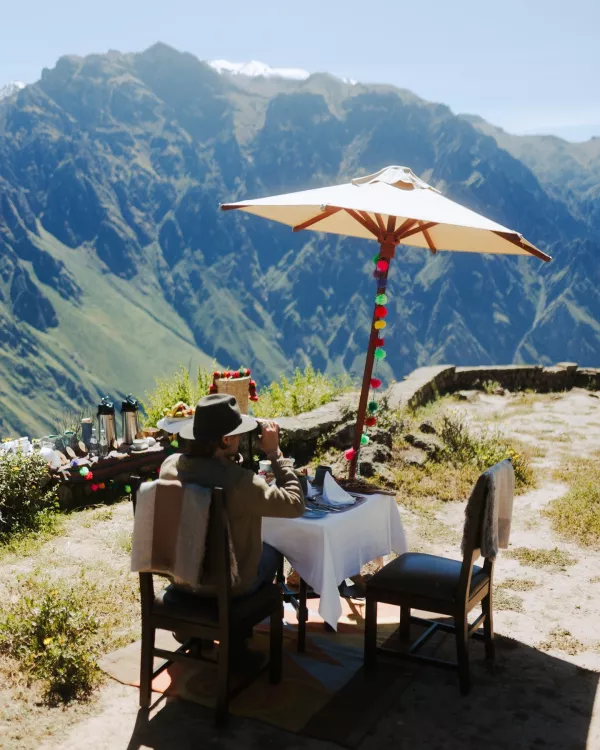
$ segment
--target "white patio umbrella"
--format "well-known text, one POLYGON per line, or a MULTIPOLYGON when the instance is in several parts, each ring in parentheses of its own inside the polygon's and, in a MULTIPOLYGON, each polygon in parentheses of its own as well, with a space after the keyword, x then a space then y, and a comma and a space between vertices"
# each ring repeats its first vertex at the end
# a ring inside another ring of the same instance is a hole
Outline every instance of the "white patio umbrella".
MULTIPOLYGON (((402 244, 424 248, 435 254, 440 251, 490 253, 502 255, 532 255, 546 262, 552 259, 526 240, 522 235, 450 200, 418 177, 407 167, 389 166, 372 175, 353 179, 350 183, 221 205, 222 210, 239 210, 291 226, 294 231, 311 230, 374 240, 380 244, 377 297, 381 300, 386 288, 389 265, 397 246, 402 244)), ((354 477, 365 418, 374 360, 377 356, 382 309, 381 301, 375 306, 351 456, 350 475, 354 477)))

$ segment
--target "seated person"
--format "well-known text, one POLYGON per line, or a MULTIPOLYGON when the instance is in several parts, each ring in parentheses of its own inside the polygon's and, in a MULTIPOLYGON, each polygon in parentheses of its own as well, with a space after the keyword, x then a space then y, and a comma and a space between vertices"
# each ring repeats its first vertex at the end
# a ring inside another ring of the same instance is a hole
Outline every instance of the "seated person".
MULTIPOLYGON (((213 394, 202 398, 197 404, 193 424, 184 426, 180 432, 180 437, 193 441, 190 452, 170 455, 163 463, 160 470, 160 478, 198 484, 205 487, 218 486, 224 488, 227 514, 240 578, 232 588, 232 594, 236 596, 254 593, 263 585, 274 580, 279 556, 274 548, 262 542, 262 517, 294 518, 301 516, 305 509, 302 488, 292 468, 282 465, 277 423, 261 420, 261 435, 257 443, 272 464, 277 485, 269 487, 263 478, 238 465, 240 436, 255 429, 258 425, 257 420, 242 414, 235 398, 227 394, 213 394)), ((200 583, 210 585, 210 571, 200 583)), ((202 594, 202 586, 196 593, 202 594)))

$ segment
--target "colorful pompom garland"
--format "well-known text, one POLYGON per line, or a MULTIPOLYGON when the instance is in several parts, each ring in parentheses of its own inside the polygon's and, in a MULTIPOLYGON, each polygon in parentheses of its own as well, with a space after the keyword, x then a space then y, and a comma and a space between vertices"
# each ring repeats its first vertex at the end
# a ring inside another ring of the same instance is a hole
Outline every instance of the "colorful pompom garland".
POLYGON ((353 461, 358 455, 357 475, 360 476, 360 448, 369 444, 370 438, 367 433, 368 429, 377 426, 377 413, 379 408, 376 399, 377 391, 382 385, 382 380, 377 377, 378 364, 386 358, 386 352, 384 348, 385 340, 381 335, 386 325, 385 319, 389 313, 386 305, 388 301, 388 296, 385 292, 387 285, 387 272, 389 268, 389 261, 381 258, 379 253, 372 258, 376 268, 372 276, 377 280, 378 289, 375 298, 375 304, 373 328, 375 329, 374 352, 374 366, 370 384, 372 392, 367 408, 367 416, 364 422, 364 428, 360 441, 360 446, 358 450, 351 448, 345 451, 345 456, 348 461, 353 461))

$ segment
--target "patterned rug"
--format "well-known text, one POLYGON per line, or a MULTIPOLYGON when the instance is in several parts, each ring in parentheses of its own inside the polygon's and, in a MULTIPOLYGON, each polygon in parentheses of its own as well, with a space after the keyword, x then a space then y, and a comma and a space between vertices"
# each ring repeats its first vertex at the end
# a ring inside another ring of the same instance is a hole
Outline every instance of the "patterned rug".
MULTIPOLYGON (((344 611, 337 632, 327 632, 317 613, 318 599, 309 600, 310 611, 305 654, 296 653, 297 619, 291 604, 285 607, 283 678, 279 685, 269 685, 267 671, 231 701, 230 709, 232 714, 260 720, 286 730, 324 740, 330 740, 349 747, 356 747, 370 729, 399 696, 414 674, 416 667, 400 662, 392 665, 381 663, 374 674, 364 674, 363 665, 364 602, 342 600, 344 611)), ((214 706, 217 669, 215 664, 201 662, 193 665, 172 665, 153 681, 154 692, 195 702, 210 708, 214 706)), ((101 668, 111 677, 124 684, 139 686, 140 641, 105 656, 100 662, 101 668)), ((380 643, 387 641, 397 628, 399 620, 399 608, 380 605, 378 613, 378 635, 380 643)), ((256 627, 250 648, 268 654, 268 624, 256 627)), ((157 647, 176 648, 177 644, 169 633, 160 630, 157 634, 157 647)), ((162 663, 157 658, 155 667, 162 663)))

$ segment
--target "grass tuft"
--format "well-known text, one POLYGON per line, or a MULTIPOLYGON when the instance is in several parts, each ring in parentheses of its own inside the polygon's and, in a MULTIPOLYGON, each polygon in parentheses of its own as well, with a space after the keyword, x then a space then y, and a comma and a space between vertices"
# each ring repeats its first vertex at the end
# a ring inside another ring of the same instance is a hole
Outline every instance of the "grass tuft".
POLYGON ((570 631, 556 627, 548 635, 546 640, 538 644, 538 649, 543 651, 556 650, 563 651, 571 655, 575 655, 585 650, 584 645, 571 634, 570 631))
POLYGON ((555 478, 568 483, 569 489, 565 495, 553 501, 547 509, 546 514, 550 519, 554 530, 566 537, 584 546, 600 548, 600 467, 598 463, 598 455, 592 458, 578 459, 570 459, 555 472, 555 478))
POLYGON ((509 611, 521 612, 524 610, 522 598, 512 593, 501 587, 495 587, 493 597, 493 608, 497 611, 509 611))
POLYGON ((508 589, 522 592, 529 591, 538 587, 540 585, 536 582, 528 579, 514 578, 508 578, 498 584, 498 589, 508 589))
POLYGON ((533 549, 525 547, 519 547, 507 551, 503 554, 509 558, 518 560, 521 564, 536 568, 553 568, 564 569, 569 565, 575 564, 576 560, 567 552, 560 550, 556 547, 553 549, 533 549))

